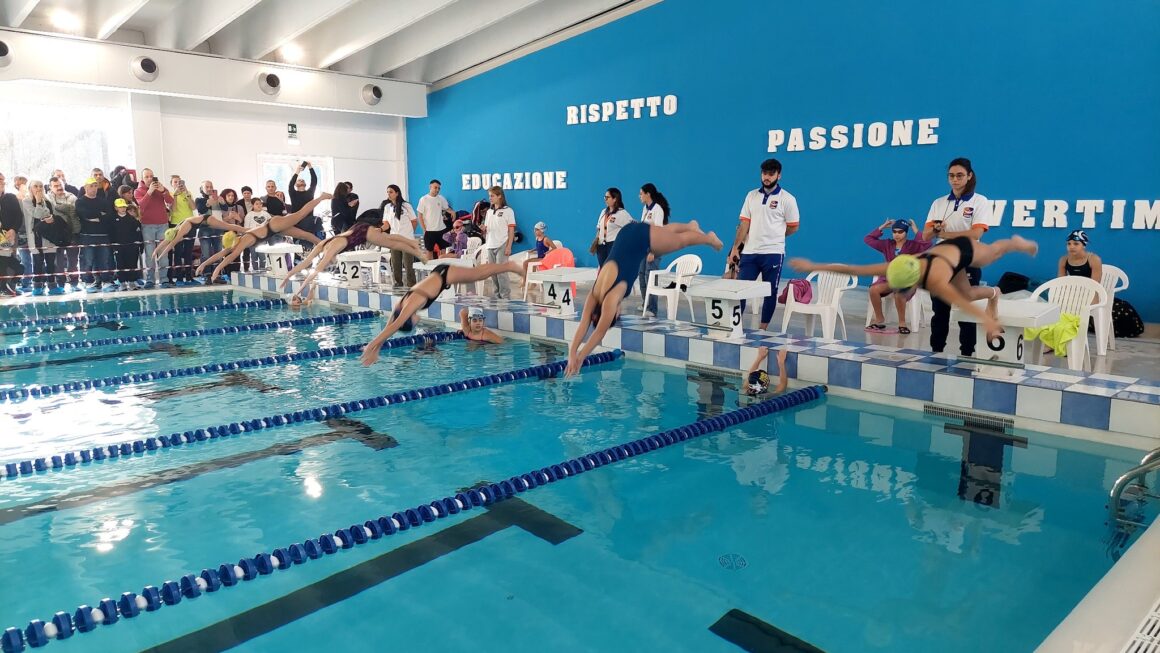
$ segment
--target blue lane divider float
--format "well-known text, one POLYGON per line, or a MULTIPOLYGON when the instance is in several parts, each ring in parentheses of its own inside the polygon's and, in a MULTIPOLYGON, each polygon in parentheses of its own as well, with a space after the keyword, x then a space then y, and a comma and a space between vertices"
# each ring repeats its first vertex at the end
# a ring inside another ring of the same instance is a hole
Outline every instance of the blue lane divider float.
POLYGON ((45 345, 23 346, 0 350, 0 356, 7 356, 84 349, 106 346, 131 344, 143 342, 153 342, 214 335, 239 333, 243 332, 276 330, 282 328, 321 324, 338 324, 374 318, 379 315, 380 311, 364 311, 360 312, 302 318, 247 325, 194 329, 168 333, 110 338, 45 345))
MULTIPOLYGON (((557 375, 566 368, 566 360, 521 369, 384 395, 214 426, 89 449, 4 464, 2 478, 12 479, 42 472, 61 471, 96 461, 113 460, 138 454, 147 454, 196 442, 210 442, 253 431, 288 426, 299 423, 337 418, 350 413, 434 397, 456 392, 532 378, 542 379, 557 375)), ((623 356, 621 349, 588 356, 583 362, 584 367, 611 362, 623 356)), ((415 343, 417 339, 430 338, 430 335, 388 340, 392 347, 415 343)))
MULTIPOLYGON (((90 390, 95 388, 124 386, 170 378, 196 376, 245 369, 264 367, 310 359, 321 359, 361 352, 366 342, 351 345, 290 354, 284 354, 160 371, 121 375, 59 384, 34 386, 0 391, 0 400, 14 401, 90 390)), ((383 347, 387 349, 396 348, 415 344, 421 341, 431 341, 440 342, 465 338, 461 332, 438 332, 388 340, 383 347)))
POLYGON ((192 313, 202 313, 254 309, 266 309, 285 306, 284 300, 262 300, 214 305, 120 312, 92 315, 86 314, 24 320, 0 321, 0 329, 24 328, 117 321, 136 318, 192 313))
POLYGON ((507 480, 482 486, 344 528, 267 552, 204 569, 198 574, 187 574, 178 581, 166 580, 159 589, 151 585, 144 587, 140 594, 125 591, 118 599, 104 598, 94 607, 81 605, 72 612, 57 611, 49 623, 34 618, 23 630, 10 626, 3 634, 3 653, 21 653, 26 643, 33 648, 44 646, 54 638, 64 640, 76 633, 92 632, 100 625, 111 625, 123 618, 128 619, 210 593, 315 559, 476 508, 493 504, 534 489, 602 467, 822 398, 826 390, 825 386, 810 386, 758 403, 627 443, 622 443, 555 464, 514 476, 507 480))

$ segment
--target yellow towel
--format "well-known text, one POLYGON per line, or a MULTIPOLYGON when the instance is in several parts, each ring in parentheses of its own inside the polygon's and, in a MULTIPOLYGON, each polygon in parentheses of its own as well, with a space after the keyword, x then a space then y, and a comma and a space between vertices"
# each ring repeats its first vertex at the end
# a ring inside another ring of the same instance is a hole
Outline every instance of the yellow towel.
POLYGON ((1066 356, 1067 344, 1079 334, 1079 316, 1072 314, 1063 313, 1059 322, 1044 327, 1036 328, 1031 327, 1025 328, 1024 335, 1025 341, 1032 341, 1038 338, 1058 356, 1062 357, 1066 356))

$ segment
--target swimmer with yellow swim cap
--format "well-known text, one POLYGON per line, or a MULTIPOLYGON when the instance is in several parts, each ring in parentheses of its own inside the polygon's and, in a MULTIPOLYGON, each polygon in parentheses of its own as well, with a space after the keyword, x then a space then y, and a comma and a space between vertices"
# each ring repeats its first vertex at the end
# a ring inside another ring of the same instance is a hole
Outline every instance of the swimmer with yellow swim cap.
POLYGON ((917 287, 926 290, 946 303, 954 305, 983 324, 989 340, 1003 332, 997 316, 999 289, 991 287, 971 287, 965 271, 968 267, 985 268, 1012 250, 1033 256, 1039 251, 1036 243, 1018 236, 988 244, 963 236, 942 241, 918 256, 900 255, 890 262, 871 265, 821 264, 800 258, 790 259, 789 266, 799 272, 829 271, 856 276, 884 276, 892 289, 905 292, 917 287), (981 299, 988 299, 987 311, 980 310, 972 302, 981 299))

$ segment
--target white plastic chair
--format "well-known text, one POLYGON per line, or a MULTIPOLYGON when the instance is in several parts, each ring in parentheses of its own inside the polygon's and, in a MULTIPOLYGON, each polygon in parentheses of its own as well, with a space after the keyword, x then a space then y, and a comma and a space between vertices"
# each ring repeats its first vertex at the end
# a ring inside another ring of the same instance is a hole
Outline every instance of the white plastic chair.
POLYGON ((1112 310, 1116 293, 1129 288, 1129 278, 1123 270, 1115 266, 1104 264, 1102 268, 1101 284, 1107 293, 1107 301, 1092 306, 1092 316, 1095 320, 1096 341, 1097 355, 1106 355, 1109 348, 1115 350, 1115 342, 1114 329, 1112 323, 1112 310))
POLYGON ((841 322, 843 339, 847 337, 841 305, 841 293, 858 286, 858 278, 850 275, 831 272, 813 272, 805 279, 812 284, 814 303, 804 304, 797 302, 792 289, 787 294, 781 333, 786 333, 793 313, 807 314, 807 337, 813 337, 815 316, 822 318, 822 333, 824 338, 833 340, 836 320, 841 322))
POLYGON ((1074 370, 1091 369, 1087 335, 1087 326, 1091 317, 1094 303, 1108 303, 1108 294, 1102 285, 1086 277, 1066 276, 1052 279, 1039 286, 1026 301, 1040 301, 1043 295, 1047 294, 1046 300, 1059 306, 1061 312, 1076 315, 1079 319, 1079 333, 1067 345, 1066 355, 1069 368, 1074 370))
POLYGON ((687 254, 679 257, 673 261, 663 270, 654 270, 649 272, 644 300, 642 304, 642 317, 645 313, 650 295, 666 299, 666 319, 675 321, 680 297, 684 295, 689 305, 690 316, 694 315, 692 300, 684 293, 693 278, 702 271, 702 260, 698 255, 687 254), (674 280, 666 287, 660 287, 658 278, 662 274, 674 274, 674 280))
MULTIPOLYGON (((543 282, 539 280, 525 279, 523 298, 523 301, 527 301, 528 293, 531 285, 540 286, 542 289, 543 282)), ((537 271, 541 266, 541 261, 536 261, 529 264, 527 270, 529 275, 533 272, 537 271)), ((563 241, 556 240, 552 241, 557 249, 565 247, 562 242, 563 241)), ((529 252, 534 253, 535 249, 529 252)))
MULTIPOLYGON (((906 304, 906 321, 912 331, 916 331, 925 326, 923 320, 923 295, 928 293, 919 288, 906 304)), ((886 295, 882 300, 884 318, 890 322, 890 314, 895 312, 893 295, 886 295)), ((867 303, 867 314, 865 326, 869 326, 873 319, 873 309, 868 296, 867 303)), ((872 287, 877 279, 871 282, 872 287)))

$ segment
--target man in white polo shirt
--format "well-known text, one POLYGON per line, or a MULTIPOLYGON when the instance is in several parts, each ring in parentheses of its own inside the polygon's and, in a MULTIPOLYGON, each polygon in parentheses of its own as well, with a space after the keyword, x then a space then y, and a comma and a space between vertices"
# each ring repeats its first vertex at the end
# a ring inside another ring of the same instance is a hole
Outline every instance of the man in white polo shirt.
POLYGON ((442 237, 447 231, 447 224, 444 219, 445 213, 450 213, 451 209, 449 202, 445 197, 440 195, 441 183, 438 179, 431 179, 429 186, 429 193, 421 198, 418 205, 419 222, 423 231, 424 248, 434 256, 436 246, 445 247, 442 237))
POLYGON ((785 238, 797 231, 799 224, 798 206, 795 197, 780 187, 779 183, 782 167, 779 161, 771 158, 761 164, 762 187, 748 192, 742 207, 735 241, 728 257, 729 265, 737 265, 737 279, 755 280, 759 277, 771 285, 771 294, 763 302, 760 320, 760 329, 766 329, 773 316, 782 266, 785 254, 785 238))

